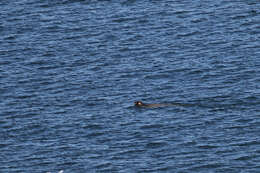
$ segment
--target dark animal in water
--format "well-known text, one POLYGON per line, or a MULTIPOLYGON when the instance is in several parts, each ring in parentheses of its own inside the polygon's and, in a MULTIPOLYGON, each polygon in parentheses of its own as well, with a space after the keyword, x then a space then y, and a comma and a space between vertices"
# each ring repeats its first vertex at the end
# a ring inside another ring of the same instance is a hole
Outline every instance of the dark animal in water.
POLYGON ((178 105, 176 104, 147 104, 140 101, 136 101, 135 103, 134 101, 135 106, 139 107, 154 108, 162 107, 171 106, 178 105))

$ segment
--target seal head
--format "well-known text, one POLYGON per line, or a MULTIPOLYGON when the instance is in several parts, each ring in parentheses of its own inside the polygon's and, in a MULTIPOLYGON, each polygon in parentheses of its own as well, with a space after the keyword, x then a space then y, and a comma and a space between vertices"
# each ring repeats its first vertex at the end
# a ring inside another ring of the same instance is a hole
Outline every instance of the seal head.
POLYGON ((135 106, 141 107, 146 105, 142 102, 140 101, 136 101, 134 102, 135 106))

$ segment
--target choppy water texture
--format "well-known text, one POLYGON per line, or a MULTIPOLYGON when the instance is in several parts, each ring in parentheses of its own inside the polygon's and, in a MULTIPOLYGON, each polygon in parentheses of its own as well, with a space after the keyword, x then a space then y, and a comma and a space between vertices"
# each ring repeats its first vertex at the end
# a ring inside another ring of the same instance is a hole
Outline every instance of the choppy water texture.
POLYGON ((0 172, 57 172, 62 170, 66 173, 75 172, 211 172, 260 173, 260 41, 260 4, 258 0, 214 1, 194 1, 106 0, 55 0, 51 1, 33 0, 10 1, 2 0, 0 6, 0 172), (132 105, 137 99, 149 103, 180 103, 175 106, 155 108, 137 108, 132 105))

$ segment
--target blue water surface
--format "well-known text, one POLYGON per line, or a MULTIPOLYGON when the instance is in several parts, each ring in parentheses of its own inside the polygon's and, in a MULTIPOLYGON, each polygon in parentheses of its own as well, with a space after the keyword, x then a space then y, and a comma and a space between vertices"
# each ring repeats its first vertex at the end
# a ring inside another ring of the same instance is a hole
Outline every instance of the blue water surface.
POLYGON ((224 1, 189 1, 169 0, 165 1, 135 0, 55 0, 51 1, 33 0, 10 1, 4 0, 0 2, 0 157, 0 172, 35 172, 62 172, 66 173, 105 172, 191 172, 260 173, 260 8, 259 0, 246 1, 242 0, 224 1), (175 106, 152 108, 138 108, 133 105, 138 99, 146 103, 174 103, 175 106))

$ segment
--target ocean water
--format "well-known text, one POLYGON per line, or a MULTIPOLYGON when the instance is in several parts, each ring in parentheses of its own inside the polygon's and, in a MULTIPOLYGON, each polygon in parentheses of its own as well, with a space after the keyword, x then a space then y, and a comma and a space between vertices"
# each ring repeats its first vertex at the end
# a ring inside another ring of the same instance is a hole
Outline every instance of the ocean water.
POLYGON ((258 0, 204 1, 169 0, 165 1, 133 0, 57 0, 50 1, 34 0, 7 1, 3 0, 0 3, 0 172, 6 173, 31 172, 38 173, 55 172, 74 173, 97 172, 187 172, 260 173, 260 4, 258 0), (133 103, 138 100, 148 103, 179 103, 175 106, 155 108, 136 108, 133 103))

